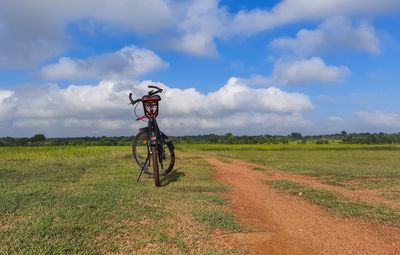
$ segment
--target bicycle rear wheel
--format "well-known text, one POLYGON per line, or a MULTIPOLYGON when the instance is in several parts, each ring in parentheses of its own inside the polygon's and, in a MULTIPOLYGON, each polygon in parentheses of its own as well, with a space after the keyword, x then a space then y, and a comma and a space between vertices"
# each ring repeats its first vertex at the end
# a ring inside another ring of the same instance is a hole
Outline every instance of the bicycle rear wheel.
POLYGON ((153 166, 153 175, 156 187, 160 187, 159 171, 158 164, 157 149, 155 145, 153 146, 151 146, 151 155, 153 166))
POLYGON ((162 145, 157 145, 161 147, 159 147, 159 154, 161 158, 160 162, 159 171, 160 176, 164 176, 166 175, 173 169, 175 161, 175 156, 174 147, 171 141, 163 141, 162 145))

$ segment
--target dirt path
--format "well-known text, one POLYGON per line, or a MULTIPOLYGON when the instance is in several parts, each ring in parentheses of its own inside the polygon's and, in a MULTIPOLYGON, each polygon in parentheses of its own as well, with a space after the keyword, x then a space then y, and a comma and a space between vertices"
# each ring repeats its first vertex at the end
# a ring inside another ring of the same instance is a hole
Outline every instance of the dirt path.
POLYGON ((376 190, 370 190, 366 189, 360 190, 351 190, 344 187, 336 186, 327 184, 322 180, 316 177, 301 175, 292 174, 288 172, 278 170, 270 167, 249 162, 241 161, 238 160, 237 162, 240 166, 247 167, 257 167, 264 168, 268 170, 268 175, 266 179, 271 180, 290 180, 310 185, 313 187, 336 191, 346 194, 349 197, 355 199, 360 199, 369 202, 383 204, 396 209, 400 209, 400 203, 394 200, 390 200, 380 196, 379 195, 380 192, 376 190))
POLYGON ((378 254, 400 254, 400 228, 365 223, 363 220, 337 218, 332 216, 319 207, 298 198, 284 195, 267 186, 264 181, 272 176, 262 172, 250 170, 249 163, 238 160, 232 160, 232 163, 224 163, 213 157, 205 157, 206 161, 214 165, 217 171, 215 175, 216 179, 231 186, 234 190, 226 195, 232 200, 227 209, 234 213, 244 225, 250 225, 256 232, 231 234, 217 233, 213 236, 219 244, 238 248, 244 251, 248 248, 249 254, 378 254))

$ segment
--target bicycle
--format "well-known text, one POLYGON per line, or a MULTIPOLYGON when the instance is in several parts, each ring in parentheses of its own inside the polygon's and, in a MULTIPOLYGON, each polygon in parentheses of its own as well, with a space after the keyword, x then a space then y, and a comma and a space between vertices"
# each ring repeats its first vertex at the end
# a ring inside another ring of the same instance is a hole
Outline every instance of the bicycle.
POLYGON ((138 183, 143 171, 147 174, 153 175, 156 187, 160 187, 160 176, 165 176, 174 168, 175 158, 174 146, 171 140, 162 132, 160 130, 157 123, 156 118, 159 112, 159 102, 161 98, 157 93, 162 93, 162 89, 156 86, 148 86, 148 88, 157 90, 150 90, 147 95, 145 95, 141 98, 134 100, 132 98, 132 93, 129 94, 130 104, 135 107, 134 111, 138 121, 147 119, 147 127, 140 128, 138 133, 132 141, 132 151, 135 159, 141 170, 137 181, 138 183), (142 102, 144 112, 143 116, 139 117, 136 111, 139 102, 142 102), (153 171, 149 170, 152 164, 153 171))

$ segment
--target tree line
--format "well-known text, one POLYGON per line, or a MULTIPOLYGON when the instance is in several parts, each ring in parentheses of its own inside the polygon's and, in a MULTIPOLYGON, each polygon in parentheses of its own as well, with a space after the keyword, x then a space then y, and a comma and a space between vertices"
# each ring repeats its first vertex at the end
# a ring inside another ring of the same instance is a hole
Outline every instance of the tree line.
MULTIPOLYGON (((192 136, 183 136, 169 137, 177 144, 287 144, 291 143, 306 144, 329 144, 333 143, 356 144, 400 144, 400 133, 391 134, 379 133, 353 133, 349 134, 345 131, 340 132, 342 133, 323 135, 304 136, 298 132, 294 132, 286 136, 272 135, 264 134, 266 135, 250 136, 244 135, 240 136, 236 136, 231 133, 220 135, 213 134, 192 136)), ((4 137, 0 138, 0 147, 14 147, 19 146, 30 147, 41 146, 129 146, 133 138, 124 136, 116 137, 84 137, 62 138, 47 138, 42 134, 37 134, 30 138, 25 137, 21 138, 4 137)))
POLYGON ((0 147, 15 147, 19 146, 26 147, 49 146, 123 146, 130 145, 133 137, 123 137, 125 136, 117 137, 84 137, 62 138, 47 138, 42 134, 37 134, 30 138, 25 137, 23 138, 18 138, 6 137, 0 138, 0 147))
POLYGON ((330 144, 334 143, 355 144, 400 144, 400 133, 393 134, 377 133, 353 133, 349 134, 345 131, 340 132, 342 133, 323 135, 304 136, 298 132, 293 132, 289 135, 286 136, 272 135, 246 136, 248 135, 235 136, 230 133, 223 135, 219 135, 211 134, 207 135, 191 136, 176 137, 177 143, 198 144, 204 143, 205 144, 287 144, 291 143, 304 144, 330 144))

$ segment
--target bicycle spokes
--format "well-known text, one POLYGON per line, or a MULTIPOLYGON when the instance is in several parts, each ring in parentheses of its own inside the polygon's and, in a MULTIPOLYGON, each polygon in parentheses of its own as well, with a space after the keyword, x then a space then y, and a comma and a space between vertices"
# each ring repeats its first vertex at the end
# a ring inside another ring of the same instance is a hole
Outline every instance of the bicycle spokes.
POLYGON ((150 165, 150 153, 149 155, 148 153, 147 158, 145 162, 141 164, 141 170, 139 175, 137 179, 137 181, 138 183, 143 172, 147 165, 150 165))

